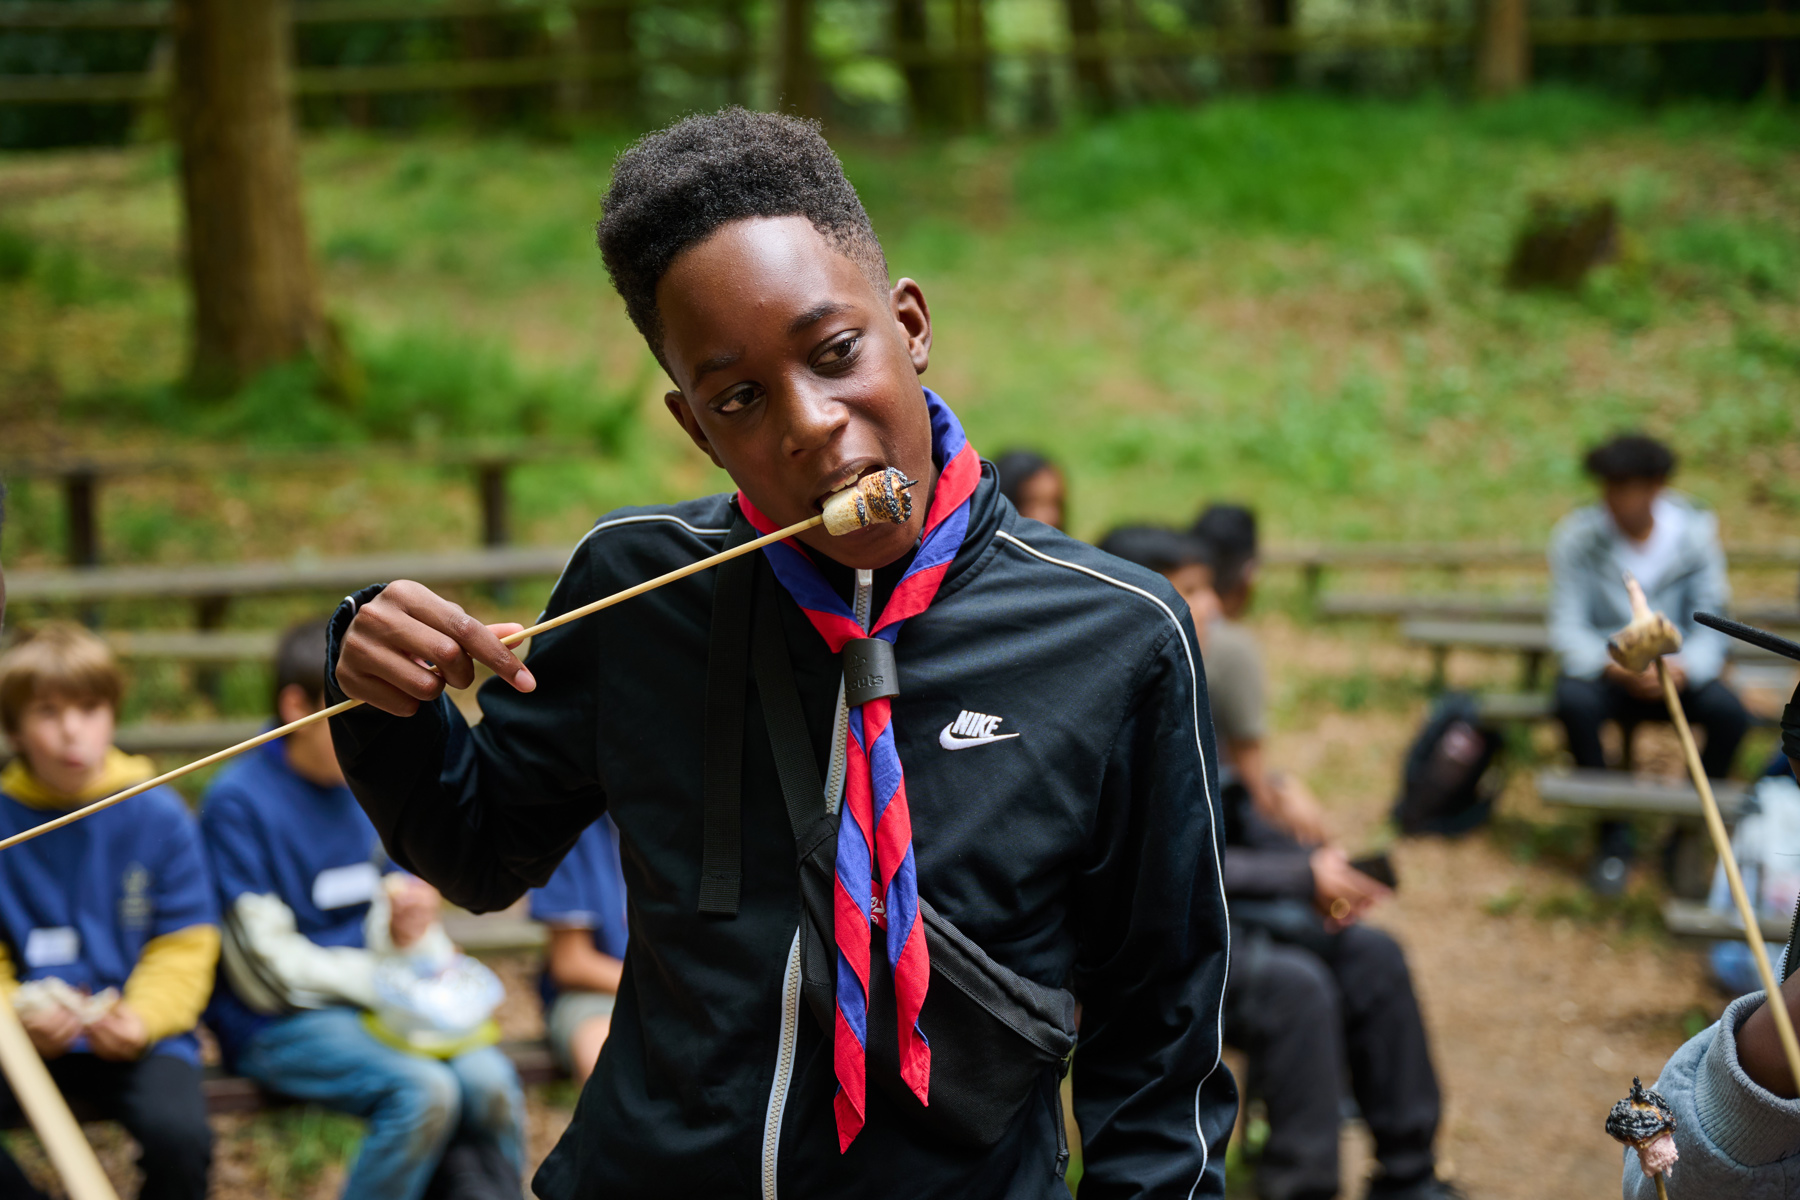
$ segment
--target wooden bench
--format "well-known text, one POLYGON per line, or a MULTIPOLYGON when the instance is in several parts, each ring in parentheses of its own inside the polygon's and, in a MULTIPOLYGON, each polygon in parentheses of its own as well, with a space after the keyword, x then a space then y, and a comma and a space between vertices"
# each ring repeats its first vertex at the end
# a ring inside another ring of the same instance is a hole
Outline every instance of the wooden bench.
MULTIPOLYGON (((1547 565, 1545 546, 1521 543, 1371 542, 1330 544, 1292 544, 1265 548, 1259 559, 1265 566, 1296 568, 1302 572, 1306 594, 1317 599, 1326 570, 1404 570, 1435 569, 1452 576, 1471 569, 1499 570, 1542 569, 1547 565)), ((1781 543, 1727 545, 1726 558, 1734 568, 1767 570, 1800 567, 1800 540, 1781 543)))
MULTIPOLYGON (((1540 622, 1496 621, 1479 621, 1415 618, 1403 622, 1400 633, 1406 641, 1430 648, 1433 660, 1432 686, 1436 688, 1444 687, 1449 653, 1457 648, 1519 654, 1522 664, 1522 685, 1527 691, 1537 688, 1545 660, 1553 653, 1548 628, 1540 622)), ((1729 643, 1728 658, 1733 664, 1746 663, 1762 665, 1778 664, 1788 661, 1769 651, 1734 640, 1729 643)))
MULTIPOLYGON (((202 1085, 208 1113, 213 1116, 250 1114, 270 1109, 294 1106, 304 1102, 265 1090, 251 1080, 231 1074, 216 1066, 207 1069, 202 1085)), ((527 1087, 553 1082, 566 1077, 556 1063, 547 1042, 540 1040, 517 1040, 500 1043, 500 1048, 513 1063, 522 1084, 527 1087)), ((85 1120, 98 1119, 96 1114, 77 1112, 85 1120)))
MULTIPOLYGON (((1497 595, 1446 593, 1388 593, 1376 594, 1333 593, 1320 597, 1314 610, 1321 618, 1395 620, 1430 618, 1454 620, 1543 622, 1547 614, 1547 597, 1541 594, 1497 595)), ((1787 603, 1751 603, 1733 605, 1732 615, 1750 624, 1780 629, 1800 627, 1800 607, 1787 603)))
MULTIPOLYGON (((1602 818, 1627 819, 1638 817, 1672 818, 1675 825, 1664 861, 1668 885, 1677 897, 1691 900, 1705 897, 1711 881, 1712 857, 1710 838, 1702 831, 1703 814, 1698 794, 1686 779, 1636 776, 1620 770, 1540 771, 1536 777, 1538 793, 1545 804, 1602 818)), ((1748 786, 1738 781, 1713 780, 1713 789, 1724 819, 1732 821, 1743 805, 1748 786)))
MULTIPOLYGON (((1535 776, 1539 795, 1545 804, 1606 817, 1664 816, 1698 823, 1703 817, 1699 796, 1688 780, 1635 775, 1622 771, 1577 769, 1568 771, 1544 770, 1535 776)), ((1736 780, 1715 780, 1711 783, 1722 814, 1727 820, 1734 819, 1744 800, 1748 786, 1736 780)))
MULTIPOLYGON (((192 755, 208 753, 230 746, 254 736, 269 725, 265 719, 240 719, 209 722, 131 725, 120 727, 115 734, 114 745, 130 754, 169 754, 192 755)), ((0 763, 11 758, 12 750, 4 735, 0 735, 0 763)))
POLYGON ((57 480, 64 497, 65 561, 75 567, 90 567, 100 562, 99 491, 106 479, 148 474, 207 475, 242 472, 375 470, 404 465, 471 468, 482 513, 482 545, 492 547, 508 543, 510 530, 507 478, 512 469, 523 464, 588 456, 593 451, 568 442, 487 441, 418 446, 399 444, 361 448, 330 447, 264 448, 233 446, 199 446, 143 452, 57 453, 0 458, 0 478, 45 478, 57 480))
MULTIPOLYGON (((1735 913, 1721 913, 1696 900, 1673 897, 1662 902, 1661 911, 1666 929, 1673 935, 1718 940, 1742 940, 1745 929, 1735 913)), ((1772 955, 1778 955, 1790 936, 1791 928, 1788 918, 1759 914, 1758 925, 1772 955)))

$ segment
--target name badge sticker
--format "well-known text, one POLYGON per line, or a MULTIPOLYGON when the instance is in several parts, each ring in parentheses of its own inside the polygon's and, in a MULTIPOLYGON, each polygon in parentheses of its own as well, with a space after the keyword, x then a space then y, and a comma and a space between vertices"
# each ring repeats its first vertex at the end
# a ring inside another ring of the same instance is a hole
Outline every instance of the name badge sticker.
POLYGON ((313 902, 322 912, 371 901, 380 882, 380 872, 373 863, 364 862, 346 866, 324 869, 315 876, 312 891, 313 902))
POLYGON ((32 928, 26 939, 23 954, 27 967, 34 969, 69 965, 78 961, 80 950, 80 935, 74 927, 32 928))

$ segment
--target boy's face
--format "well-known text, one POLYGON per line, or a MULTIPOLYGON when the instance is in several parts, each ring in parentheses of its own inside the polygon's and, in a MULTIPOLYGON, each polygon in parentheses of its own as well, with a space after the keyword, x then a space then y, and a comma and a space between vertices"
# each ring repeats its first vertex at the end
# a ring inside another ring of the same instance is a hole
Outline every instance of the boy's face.
POLYGON ((828 495, 883 467, 896 467, 915 481, 913 516, 905 525, 879 525, 839 538, 817 527, 800 536, 804 543, 850 567, 870 569, 894 562, 919 538, 935 480, 929 418, 918 377, 928 366, 931 335, 929 312, 918 286, 905 278, 885 294, 802 216, 737 220, 679 255, 658 286, 657 301, 664 332, 662 355, 679 390, 665 396, 670 412, 699 447, 726 471, 757 507, 781 527, 817 514, 828 495))
POLYGON ((1219 601, 1213 589, 1213 572, 1206 564, 1190 563, 1162 572, 1187 603, 1196 628, 1202 631, 1212 619, 1219 615, 1220 609, 1219 601))
POLYGON ((1604 502, 1619 529, 1633 539, 1642 540, 1650 534, 1654 527, 1653 505, 1664 487, 1665 481, 1660 479, 1625 479, 1606 481, 1603 485, 1604 502))
POLYGON ((67 794, 76 794, 88 786, 99 775, 114 734, 115 715, 111 706, 103 701, 87 702, 54 695, 33 698, 24 708, 15 740, 32 773, 49 788, 67 794))

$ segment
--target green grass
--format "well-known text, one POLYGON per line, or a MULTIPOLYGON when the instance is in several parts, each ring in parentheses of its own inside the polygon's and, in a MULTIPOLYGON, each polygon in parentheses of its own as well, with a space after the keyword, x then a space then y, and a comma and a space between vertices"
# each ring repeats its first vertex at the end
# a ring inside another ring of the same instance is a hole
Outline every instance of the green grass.
MULTIPOLYGON (((1721 510, 1729 538, 1766 539, 1791 531, 1800 503, 1800 124, 1786 110, 1682 108, 1650 113, 1570 92, 1539 92, 1496 106, 1291 98, 1222 101, 1192 110, 1147 110, 1033 140, 842 144, 896 272, 920 279, 937 320, 931 382, 957 406, 980 449, 1035 443, 1067 464, 1077 533, 1230 495, 1259 505, 1271 539, 1539 538, 1589 491, 1577 465, 1582 446, 1622 426, 1645 426, 1679 443, 1683 485, 1721 510), (1538 195, 1614 198, 1624 218, 1624 253, 1576 295, 1508 293, 1499 283, 1513 233, 1538 195)), ((334 133, 306 147, 307 210, 330 303, 364 362, 368 386, 354 402, 324 396, 305 367, 275 372, 232 402, 198 405, 172 389, 186 353, 172 174, 165 148, 96 158, 89 179, 56 157, 0 157, 0 189, 19 183, 0 242, 0 416, 37 437, 136 442, 168 437, 272 442, 549 436, 603 452, 591 465, 536 467, 517 476, 514 507, 526 538, 566 541, 608 507, 676 498, 724 486, 661 413, 661 380, 607 285, 591 236, 616 139, 555 145, 434 135, 405 142, 334 133), (58 171, 59 186, 23 185, 58 171)), ((220 480, 205 504, 148 485, 106 511, 120 558, 229 557, 320 544, 362 549, 468 543, 469 520, 426 510, 466 508, 458 482, 406 474, 403 486, 365 480, 346 528, 341 481, 220 480), (247 504, 249 533, 226 528, 216 494, 247 504), (385 519, 366 509, 408 495, 385 519)), ((55 554, 55 497, 30 496, 7 549, 14 561, 55 554)))

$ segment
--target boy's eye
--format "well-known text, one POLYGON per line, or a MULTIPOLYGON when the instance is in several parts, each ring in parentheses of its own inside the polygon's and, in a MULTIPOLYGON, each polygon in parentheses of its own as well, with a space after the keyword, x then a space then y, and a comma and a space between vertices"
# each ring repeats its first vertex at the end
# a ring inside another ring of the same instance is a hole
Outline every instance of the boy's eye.
POLYGON ((729 415, 742 410, 756 399, 757 389, 750 386, 745 386, 733 390, 713 400, 710 406, 714 413, 720 415, 729 415))
POLYGON ((853 357, 863 337, 860 332, 847 334, 830 343, 821 353, 814 364, 818 367, 824 367, 845 364, 853 357))

